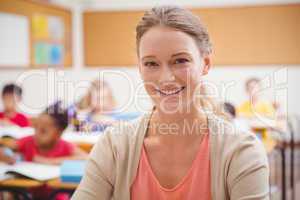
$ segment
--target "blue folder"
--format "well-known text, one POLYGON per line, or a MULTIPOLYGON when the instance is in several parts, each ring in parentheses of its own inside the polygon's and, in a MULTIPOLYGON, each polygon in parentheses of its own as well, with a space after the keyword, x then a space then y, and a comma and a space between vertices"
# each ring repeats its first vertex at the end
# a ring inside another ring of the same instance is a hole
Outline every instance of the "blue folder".
POLYGON ((80 160, 67 160, 63 162, 60 168, 60 178, 62 182, 71 183, 79 183, 84 173, 84 172, 86 161, 80 160))

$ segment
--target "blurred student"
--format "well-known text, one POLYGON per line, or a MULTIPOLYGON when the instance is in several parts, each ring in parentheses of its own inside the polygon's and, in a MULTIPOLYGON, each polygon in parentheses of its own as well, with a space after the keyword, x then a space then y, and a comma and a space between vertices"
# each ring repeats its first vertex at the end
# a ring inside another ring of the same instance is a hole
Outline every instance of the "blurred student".
POLYGON ((68 117, 67 112, 61 109, 59 103, 49 107, 38 117, 34 135, 25 137, 18 140, 5 145, 20 153, 21 156, 24 161, 31 161, 40 163, 45 164, 61 164, 65 160, 71 160, 69 159, 77 160, 86 159, 86 153, 78 147, 68 142, 61 139, 61 136, 68 124, 68 117))
POLYGON ((77 105, 79 110, 87 110, 93 113, 94 114, 99 114, 108 113, 114 110, 116 105, 115 99, 113 95, 112 90, 110 86, 107 82, 96 79, 96 80, 93 81, 91 86, 88 92, 87 93, 80 101, 77 105))
POLYGON ((5 85, 2 91, 2 99, 4 111, 0 112, 0 125, 5 126, 11 126, 16 125, 21 127, 25 127, 29 126, 29 121, 27 117, 17 111, 17 106, 20 101, 21 101, 22 97, 22 88, 14 84, 9 84, 5 85))
POLYGON ((239 106, 237 110, 239 116, 250 118, 255 117, 256 113, 257 114, 264 117, 273 117, 274 115, 274 108, 271 102, 266 101, 260 98, 259 94, 261 87, 260 83, 260 79, 254 77, 247 80, 245 86, 246 92, 248 96, 248 100, 243 103, 239 106))
POLYGON ((107 82, 98 79, 93 81, 86 95, 77 103, 70 107, 69 112, 70 115, 76 115, 75 119, 76 118, 82 126, 86 126, 82 129, 89 128, 86 129, 94 131, 101 130, 106 126, 113 123, 114 119, 109 114, 113 113, 116 107, 116 103, 111 88, 107 82))
POLYGON ((251 130, 249 126, 246 122, 246 121, 240 118, 237 118, 236 113, 236 109, 234 105, 228 102, 226 102, 223 104, 225 112, 229 114, 229 116, 231 119, 236 129, 241 132, 246 132, 251 130))

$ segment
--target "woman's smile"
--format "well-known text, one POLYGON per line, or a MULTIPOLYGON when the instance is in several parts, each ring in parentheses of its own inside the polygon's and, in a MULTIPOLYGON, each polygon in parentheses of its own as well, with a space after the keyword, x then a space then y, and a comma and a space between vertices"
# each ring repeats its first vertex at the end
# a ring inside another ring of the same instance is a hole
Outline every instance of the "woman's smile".
POLYGON ((181 86, 181 87, 163 88, 159 88, 155 89, 161 96, 177 96, 182 93, 185 89, 186 88, 185 86, 181 86))

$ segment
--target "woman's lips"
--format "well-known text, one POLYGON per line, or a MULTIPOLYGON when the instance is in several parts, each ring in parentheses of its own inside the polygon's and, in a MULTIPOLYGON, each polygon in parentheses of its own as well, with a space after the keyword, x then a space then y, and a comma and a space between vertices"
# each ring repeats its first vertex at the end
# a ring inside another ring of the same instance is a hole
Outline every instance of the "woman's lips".
POLYGON ((183 86, 182 87, 169 89, 156 89, 157 93, 158 91, 160 95, 167 96, 177 95, 178 94, 186 88, 183 86))

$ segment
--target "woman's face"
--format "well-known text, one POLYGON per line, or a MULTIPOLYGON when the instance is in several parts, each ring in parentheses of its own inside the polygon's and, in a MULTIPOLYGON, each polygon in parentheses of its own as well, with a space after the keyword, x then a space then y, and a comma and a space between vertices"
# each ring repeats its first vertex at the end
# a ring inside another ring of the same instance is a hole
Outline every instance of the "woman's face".
POLYGON ((185 33, 174 29, 158 26, 152 28, 145 33, 141 39, 139 47, 139 68, 141 76, 144 82, 146 91, 151 97, 156 107, 162 111, 172 113, 180 111, 186 111, 186 109, 192 108, 193 96, 194 92, 199 89, 201 81, 203 75, 207 74, 210 66, 210 59, 208 56, 203 58, 193 38, 185 33))

